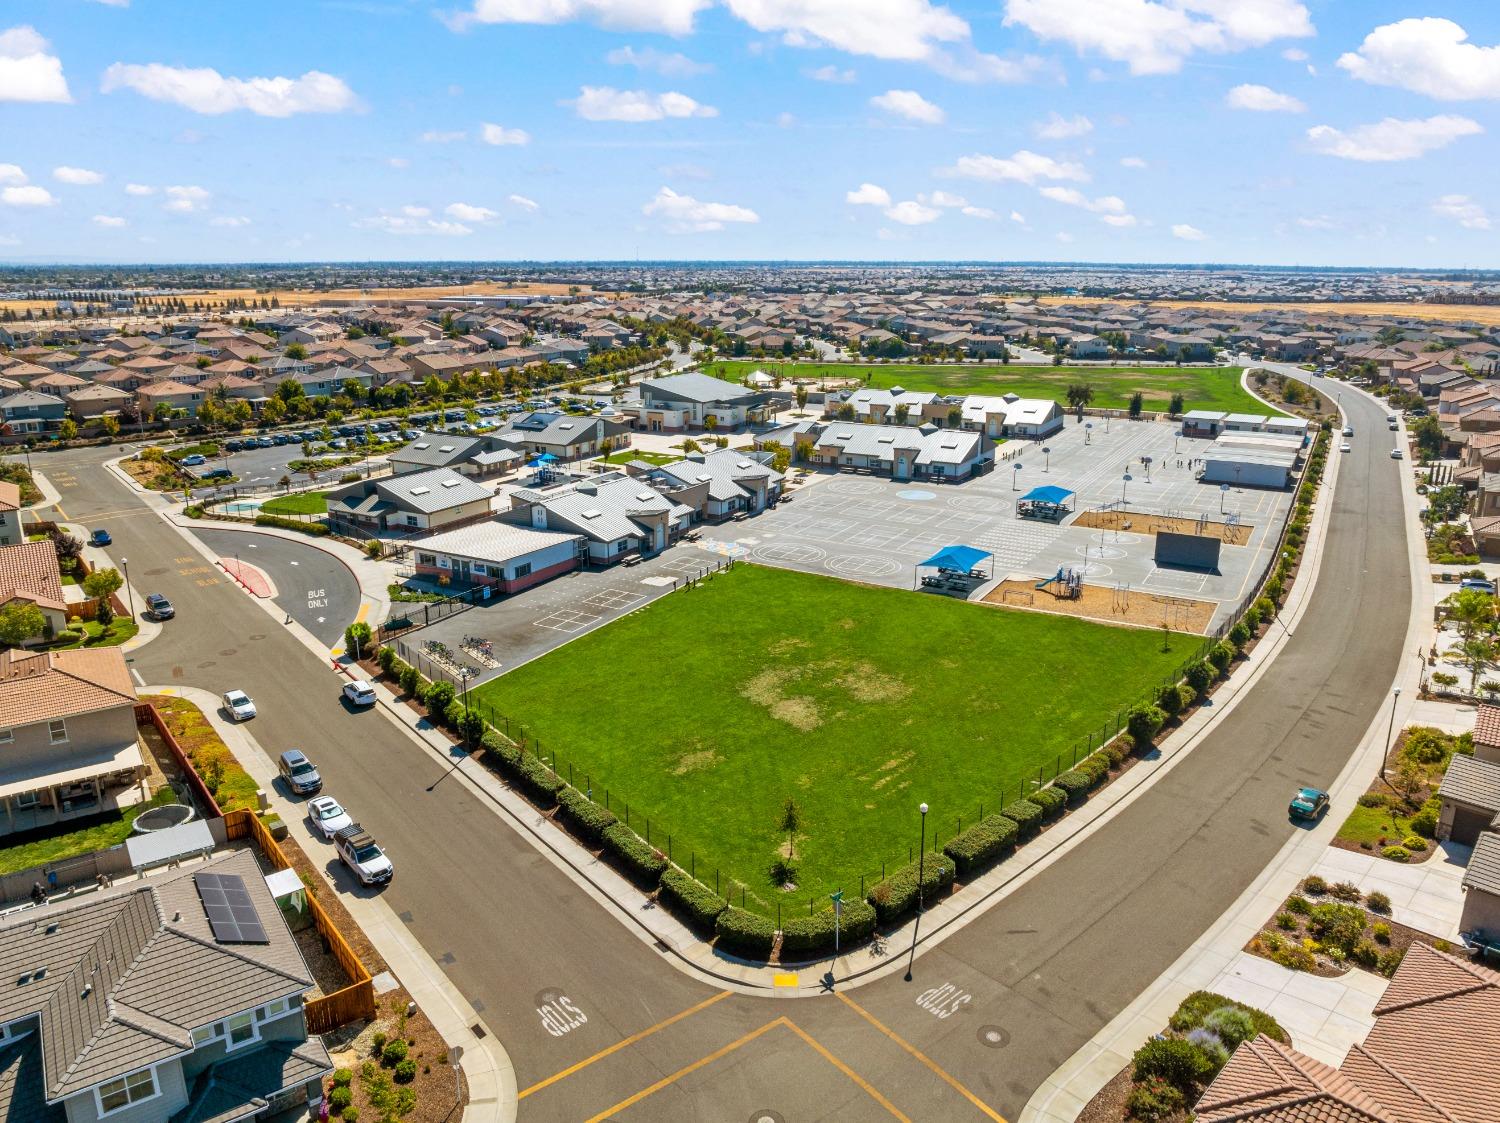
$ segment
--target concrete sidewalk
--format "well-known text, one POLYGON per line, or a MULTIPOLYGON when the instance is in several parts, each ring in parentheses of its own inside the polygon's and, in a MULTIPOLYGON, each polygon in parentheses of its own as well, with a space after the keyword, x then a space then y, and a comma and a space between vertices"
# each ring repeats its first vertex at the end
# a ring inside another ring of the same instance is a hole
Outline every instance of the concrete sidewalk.
POLYGON ((271 808, 283 819, 331 892, 336 895, 384 959, 390 971, 403 984, 448 1045, 462 1050, 459 1061, 469 1088, 469 1101, 463 1117, 466 1123, 488 1123, 513 1120, 517 1112, 517 1084, 511 1062, 498 1036, 491 1030, 380 896, 345 893, 331 880, 320 860, 331 854, 329 843, 315 836, 306 818, 305 804, 285 799, 276 783, 277 771, 273 758, 258 744, 246 725, 230 723, 220 715, 220 700, 209 692, 189 687, 149 686, 142 692, 180 696, 197 705, 235 756, 267 794, 271 808))
POLYGON ((1435 853, 1421 863, 1401 864, 1370 854, 1330 846, 1310 872, 1321 876, 1330 883, 1351 882, 1367 893, 1381 891, 1391 899, 1391 920, 1426 933, 1458 943, 1463 901, 1462 879, 1474 848, 1450 842, 1437 842, 1435 853))

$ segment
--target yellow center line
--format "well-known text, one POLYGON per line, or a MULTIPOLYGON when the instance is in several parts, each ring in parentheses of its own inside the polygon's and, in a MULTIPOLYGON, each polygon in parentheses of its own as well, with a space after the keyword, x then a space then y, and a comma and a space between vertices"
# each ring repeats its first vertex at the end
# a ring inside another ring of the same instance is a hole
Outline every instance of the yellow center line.
POLYGON ((842 992, 837 997, 874 1027, 918 1060, 945 1082, 966 1098, 988 1118, 997 1123, 1007 1123, 1004 1117, 987 1105, 955 1078, 923 1053, 842 992))
POLYGON ((517 1099, 522 1099, 574 1074, 579 1071, 672 1025, 707 1008, 729 996, 732 992, 726 990, 628 1037, 521 1091, 517 1099))
POLYGON ((800 1038, 857 1085, 894 1117, 904 1123, 911 1123, 910 1118, 904 1114, 876 1089, 828 1050, 824 1046, 789 1019, 784 1019, 788 1027, 800 1038))

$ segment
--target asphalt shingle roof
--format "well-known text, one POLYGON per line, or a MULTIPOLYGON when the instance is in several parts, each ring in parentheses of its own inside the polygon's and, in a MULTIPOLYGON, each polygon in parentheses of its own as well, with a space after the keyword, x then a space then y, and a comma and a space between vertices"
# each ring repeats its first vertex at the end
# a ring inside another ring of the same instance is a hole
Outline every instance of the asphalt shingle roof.
POLYGON ((1474 807, 1494 812, 1500 812, 1500 766, 1468 755, 1454 755, 1439 788, 1439 794, 1442 798, 1455 800, 1474 807))
POLYGON ((1462 880, 1462 886, 1466 889, 1477 889, 1500 897, 1500 834, 1486 830, 1478 839, 1462 880))

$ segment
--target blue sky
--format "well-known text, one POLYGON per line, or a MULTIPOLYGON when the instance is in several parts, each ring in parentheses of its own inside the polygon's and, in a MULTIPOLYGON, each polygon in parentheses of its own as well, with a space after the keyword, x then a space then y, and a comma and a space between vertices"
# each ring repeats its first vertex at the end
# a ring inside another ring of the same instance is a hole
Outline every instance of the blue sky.
POLYGON ((946 259, 1135 261, 1499 267, 1500 190, 1494 184, 1500 115, 1500 4, 1369 0, 826 0, 264 0, 238 4, 174 0, 7 0, 0 10, 0 259, 12 261, 231 261, 438 259, 946 259))

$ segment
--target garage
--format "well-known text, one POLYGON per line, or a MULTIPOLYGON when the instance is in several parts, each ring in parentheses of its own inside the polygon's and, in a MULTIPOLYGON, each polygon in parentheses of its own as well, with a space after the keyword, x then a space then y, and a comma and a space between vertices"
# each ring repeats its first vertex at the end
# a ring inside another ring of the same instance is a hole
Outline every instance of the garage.
POLYGON ((1473 845, 1495 817, 1493 813, 1455 805, 1455 812, 1450 837, 1451 841, 1466 845, 1473 845))
POLYGON ((1454 755, 1437 792, 1441 801, 1438 829, 1438 837, 1469 846, 1500 816, 1500 765, 1468 755, 1454 755))

